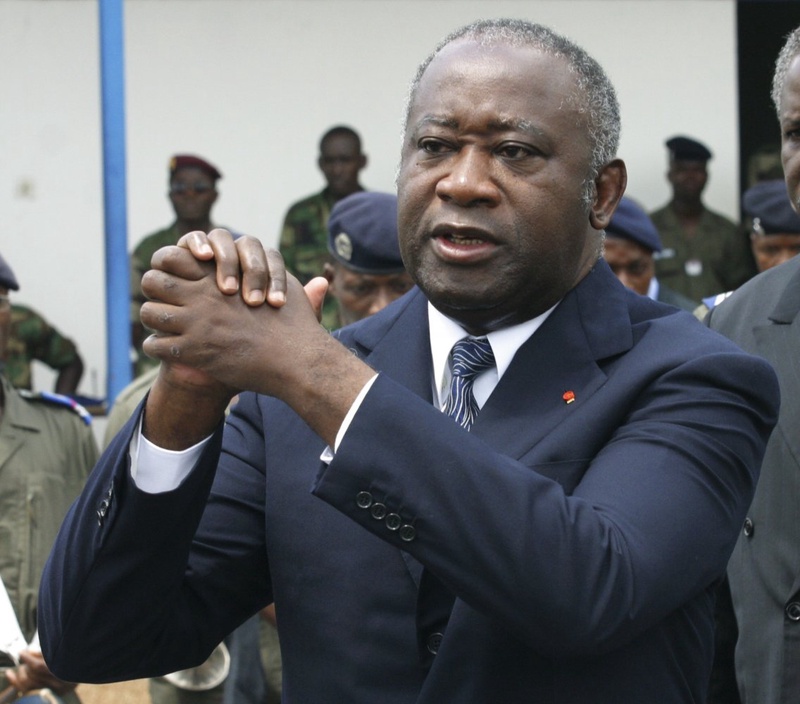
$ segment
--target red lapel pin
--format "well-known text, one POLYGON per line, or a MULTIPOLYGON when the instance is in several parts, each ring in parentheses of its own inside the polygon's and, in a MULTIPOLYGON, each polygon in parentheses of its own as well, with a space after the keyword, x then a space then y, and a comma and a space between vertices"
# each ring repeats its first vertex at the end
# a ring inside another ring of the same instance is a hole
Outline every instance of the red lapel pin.
POLYGON ((566 404, 570 404, 574 402, 575 400, 575 395, 573 391, 569 390, 563 393, 562 397, 563 399, 566 404))

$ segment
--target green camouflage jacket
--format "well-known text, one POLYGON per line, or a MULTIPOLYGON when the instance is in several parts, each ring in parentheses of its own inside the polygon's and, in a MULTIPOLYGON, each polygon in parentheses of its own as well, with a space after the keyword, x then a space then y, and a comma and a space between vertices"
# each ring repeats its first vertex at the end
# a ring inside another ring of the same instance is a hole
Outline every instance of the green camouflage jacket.
POLYGON ((38 360, 56 370, 62 369, 75 361, 79 354, 74 343, 63 335, 35 311, 25 306, 13 304, 11 314, 11 321, 5 367, 6 376, 16 388, 32 389, 31 361, 38 360))

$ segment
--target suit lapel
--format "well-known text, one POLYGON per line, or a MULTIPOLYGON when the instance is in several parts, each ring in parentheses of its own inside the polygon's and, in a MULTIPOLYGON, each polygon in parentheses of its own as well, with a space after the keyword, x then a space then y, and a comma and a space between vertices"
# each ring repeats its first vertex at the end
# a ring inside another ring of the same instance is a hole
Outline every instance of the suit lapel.
MULTIPOLYGON (((753 331, 757 353, 769 360, 782 380, 797 380, 800 376, 800 268, 789 281, 769 317, 770 323, 754 327, 753 331)), ((795 457, 800 457, 800 434, 797 430, 800 425, 800 394, 783 393, 781 397, 781 411, 778 423, 795 457)))
POLYGON ((585 402, 605 383, 606 376, 596 361, 624 352, 632 346, 631 324, 624 290, 603 263, 597 265, 563 300, 542 326, 518 351, 511 364, 478 416, 471 432, 514 458, 519 458, 585 402))
POLYGON ((353 336, 356 346, 354 350, 361 358, 376 369, 384 373, 430 403, 432 403, 432 368, 426 299, 417 288, 392 307, 385 309, 387 316, 382 312, 364 321, 353 336))

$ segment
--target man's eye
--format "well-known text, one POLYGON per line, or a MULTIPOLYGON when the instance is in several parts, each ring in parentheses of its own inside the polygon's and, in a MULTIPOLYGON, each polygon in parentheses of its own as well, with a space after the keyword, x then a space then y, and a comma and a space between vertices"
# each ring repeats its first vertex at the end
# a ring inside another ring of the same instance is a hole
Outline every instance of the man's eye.
POLYGON ((514 159, 520 159, 532 155, 533 151, 528 147, 517 144, 506 144, 498 149, 498 153, 505 158, 514 159))
POLYGON ((431 154, 438 154, 447 150, 447 145, 439 140, 427 138, 419 141, 419 147, 421 150, 431 154))

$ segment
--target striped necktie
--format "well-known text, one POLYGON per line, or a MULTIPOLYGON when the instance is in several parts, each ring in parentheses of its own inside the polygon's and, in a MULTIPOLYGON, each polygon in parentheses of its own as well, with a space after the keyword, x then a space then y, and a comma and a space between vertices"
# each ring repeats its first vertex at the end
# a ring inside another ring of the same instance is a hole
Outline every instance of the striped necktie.
POLYGON ((494 366, 495 362, 494 354, 487 337, 480 338, 465 338, 454 345, 451 352, 452 372, 450 394, 443 408, 444 413, 454 418, 462 427, 469 430, 478 413, 479 409, 474 397, 472 388, 475 378, 482 372, 494 366))

